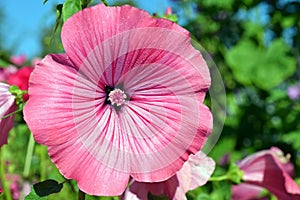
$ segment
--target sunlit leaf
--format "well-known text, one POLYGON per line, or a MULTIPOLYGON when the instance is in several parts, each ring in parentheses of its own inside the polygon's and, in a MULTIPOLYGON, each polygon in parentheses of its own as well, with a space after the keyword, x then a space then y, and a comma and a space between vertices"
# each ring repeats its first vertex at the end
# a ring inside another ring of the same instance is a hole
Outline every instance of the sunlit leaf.
POLYGON ((30 193, 25 197, 25 200, 45 200, 48 198, 46 197, 42 197, 38 196, 33 188, 32 188, 30 193))
POLYGON ((81 0, 66 0, 64 4, 63 5, 62 10, 62 14, 63 20, 64 22, 70 17, 74 14, 82 9, 81 4, 81 0))

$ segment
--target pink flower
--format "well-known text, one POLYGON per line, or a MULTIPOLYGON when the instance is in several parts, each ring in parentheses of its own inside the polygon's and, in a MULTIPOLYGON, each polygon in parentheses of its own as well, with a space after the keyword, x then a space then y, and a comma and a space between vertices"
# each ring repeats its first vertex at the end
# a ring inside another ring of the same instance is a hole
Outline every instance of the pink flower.
POLYGON ((21 190, 22 188, 20 184, 20 179, 19 175, 13 174, 8 174, 7 173, 6 178, 10 183, 10 186, 9 186, 12 196, 13 200, 19 200, 21 195, 21 190))
MULTIPOLYGON (((21 90, 28 90, 28 83, 30 75, 33 70, 33 68, 29 66, 25 66, 20 69, 15 73, 9 76, 8 81, 8 82, 10 85, 14 85, 18 86, 21 90)), ((28 99, 28 95, 27 94, 23 94, 25 95, 23 96, 25 101, 28 99)))
POLYGON ((25 63, 27 58, 26 59, 26 55, 22 54, 23 55, 15 56, 11 56, 11 62, 12 62, 16 65, 21 65, 25 63))
POLYGON ((171 15, 173 14, 172 9, 170 6, 168 6, 165 12, 165 14, 166 16, 171 15))
POLYGON ((12 128, 14 124, 14 116, 12 115, 3 119, 1 119, 2 118, 7 115, 15 111, 16 109, 15 101, 15 97, 9 92, 9 85, 0 82, 0 142, 0 147, 5 144, 7 143, 8 134, 9 132, 12 128))
POLYGON ((131 176, 136 181, 147 182, 155 182, 167 180, 177 172, 190 155, 199 151, 204 145, 211 131, 212 119, 209 109, 202 103, 210 83, 210 75, 207 66, 200 53, 191 46, 188 32, 176 24, 164 19, 153 19, 150 15, 143 11, 130 6, 112 7, 107 7, 101 4, 78 12, 66 21, 62 29, 62 41, 67 54, 49 55, 36 65, 30 78, 29 89, 29 100, 25 106, 24 113, 25 119, 37 142, 48 146, 49 155, 60 171, 66 178, 75 179, 80 189, 89 194, 96 195, 119 195, 123 193, 131 176))
POLYGON ((18 69, 14 66, 11 65, 6 68, 1 68, 0 66, 0 82, 7 82, 9 77, 16 72, 17 72, 18 69))
POLYGON ((300 188, 294 181, 289 174, 293 174, 293 170, 292 166, 284 156, 282 151, 277 148, 273 147, 269 150, 266 150, 258 152, 242 160, 238 165, 243 172, 244 170, 243 180, 246 182, 240 185, 233 186, 232 191, 232 200, 243 200, 258 199, 263 188, 266 188, 271 193, 281 200, 300 200, 300 188))
POLYGON ((191 155, 188 160, 184 164, 180 171, 177 172, 174 176, 167 180, 162 182, 152 183, 146 183, 135 181, 132 182, 130 186, 125 192, 122 197, 122 199, 127 200, 146 200, 149 192, 153 195, 160 196, 164 195, 168 197, 168 199, 178 200, 182 200, 186 199, 185 193, 205 184, 210 177, 213 172, 215 168, 215 164, 214 160, 208 157, 204 153, 200 152, 195 155, 191 155))
POLYGON ((290 99, 295 100, 300 99, 300 84, 294 86, 290 86, 287 90, 287 93, 290 99))

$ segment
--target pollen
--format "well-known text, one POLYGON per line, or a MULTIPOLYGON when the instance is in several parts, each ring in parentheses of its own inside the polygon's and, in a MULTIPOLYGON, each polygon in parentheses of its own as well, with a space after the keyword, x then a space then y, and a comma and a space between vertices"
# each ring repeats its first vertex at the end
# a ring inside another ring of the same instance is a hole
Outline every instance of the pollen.
POLYGON ((120 89, 116 88, 110 92, 108 96, 109 96, 108 100, 110 101, 112 105, 120 106, 125 103, 125 101, 127 97, 127 96, 124 91, 123 91, 120 89))

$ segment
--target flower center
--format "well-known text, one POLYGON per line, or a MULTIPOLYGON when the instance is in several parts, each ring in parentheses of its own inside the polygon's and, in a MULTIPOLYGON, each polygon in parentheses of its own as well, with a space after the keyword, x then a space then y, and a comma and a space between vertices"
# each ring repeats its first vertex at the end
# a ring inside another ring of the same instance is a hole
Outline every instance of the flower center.
POLYGON ((125 103, 126 97, 127 99, 127 96, 123 90, 116 88, 114 89, 113 90, 109 92, 108 96, 108 100, 110 101, 112 105, 120 106, 125 103))

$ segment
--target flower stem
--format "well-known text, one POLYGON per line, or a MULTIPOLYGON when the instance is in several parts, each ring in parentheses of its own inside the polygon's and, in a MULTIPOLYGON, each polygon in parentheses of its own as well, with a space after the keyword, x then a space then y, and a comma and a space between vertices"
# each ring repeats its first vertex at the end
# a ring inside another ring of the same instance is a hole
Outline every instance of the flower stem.
POLYGON ((5 173, 5 163, 3 159, 2 160, 2 155, 3 149, 4 148, 0 149, 0 177, 2 181, 1 180, 2 184, 2 185, 6 199, 7 200, 12 200, 12 197, 10 189, 7 180, 6 182, 5 173))
POLYGON ((41 159, 40 166, 40 180, 42 181, 46 180, 47 172, 46 170, 47 166, 47 150, 46 146, 41 146, 40 153, 40 161, 41 159))
POLYGON ((30 169, 32 158, 35 142, 32 134, 30 134, 29 139, 29 141, 27 147, 27 151, 26 155, 25 164, 23 172, 23 176, 27 178, 29 175, 30 169))
POLYGON ((0 120, 7 118, 17 113, 22 111, 23 110, 19 108, 19 109, 2 117, 1 119, 0 117, 0 120))
POLYGON ((79 189, 78 198, 78 200, 85 200, 85 193, 79 189))
POLYGON ((210 176, 209 181, 218 181, 216 182, 220 181, 229 180, 228 176, 226 175, 222 175, 224 176, 215 177, 211 177, 210 176))

